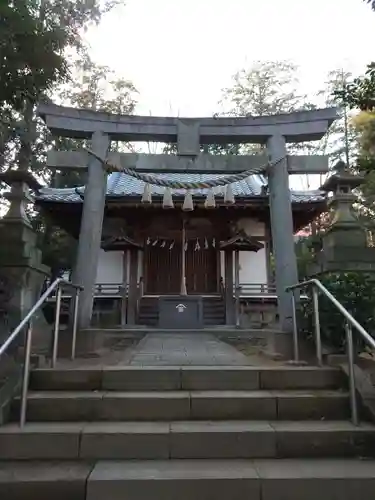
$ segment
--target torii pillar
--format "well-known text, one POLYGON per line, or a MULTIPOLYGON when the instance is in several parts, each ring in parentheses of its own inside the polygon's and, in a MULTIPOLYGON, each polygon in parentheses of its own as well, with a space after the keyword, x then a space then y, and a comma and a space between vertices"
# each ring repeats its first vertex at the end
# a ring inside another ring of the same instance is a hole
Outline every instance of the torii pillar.
POLYGON ((292 331, 292 303, 290 293, 286 292, 286 287, 296 284, 298 281, 298 275, 295 251, 292 208, 291 201, 291 194, 289 186, 289 175, 287 166, 286 149, 286 143, 285 138, 281 135, 272 135, 267 142, 267 148, 271 162, 282 160, 275 165, 269 168, 268 174, 270 214, 272 235, 273 249, 275 254, 276 276, 276 288, 278 299, 278 309, 280 326, 283 331, 292 331))
MULTIPOLYGON (((78 315, 78 322, 79 328, 87 328, 90 326, 94 299, 97 271, 101 246, 101 242, 104 213, 106 193, 106 181, 107 175, 102 163, 90 155, 88 167, 88 179, 84 193, 84 200, 76 262, 72 278, 73 282, 83 286, 83 291, 81 292, 80 305, 78 315)), ((106 158, 110 143, 109 135, 97 131, 92 134, 91 148, 100 158, 106 158)))

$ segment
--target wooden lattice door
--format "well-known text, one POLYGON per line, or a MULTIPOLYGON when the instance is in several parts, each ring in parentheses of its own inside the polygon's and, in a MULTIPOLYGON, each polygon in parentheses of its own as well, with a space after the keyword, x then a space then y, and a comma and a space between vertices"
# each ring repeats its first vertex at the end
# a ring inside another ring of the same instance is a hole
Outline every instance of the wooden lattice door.
POLYGON ((218 256, 217 250, 214 248, 195 250, 193 245, 189 244, 186 253, 186 285, 188 294, 206 294, 217 293, 218 289, 217 260, 218 256))
POLYGON ((145 281, 145 294, 158 295, 179 294, 181 286, 181 245, 174 244, 170 249, 170 245, 167 241, 164 247, 149 245, 146 248, 144 257, 145 281))

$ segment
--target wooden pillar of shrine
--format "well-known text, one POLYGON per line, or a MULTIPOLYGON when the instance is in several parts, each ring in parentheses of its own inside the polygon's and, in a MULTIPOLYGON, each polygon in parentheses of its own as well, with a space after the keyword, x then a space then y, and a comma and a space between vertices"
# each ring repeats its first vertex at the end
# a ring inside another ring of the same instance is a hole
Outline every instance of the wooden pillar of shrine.
POLYGON ((121 312, 121 326, 125 326, 127 323, 128 298, 129 273, 130 252, 127 248, 124 252, 123 263, 123 280, 122 289, 121 312))
POLYGON ((225 274, 224 278, 225 282, 225 298, 226 320, 226 324, 231 326, 234 322, 234 310, 233 289, 234 285, 233 274, 233 251, 230 249, 224 251, 224 262, 225 274))
POLYGON ((128 300, 127 315, 127 325, 136 325, 136 311, 137 303, 138 285, 137 281, 138 275, 138 261, 139 263, 138 248, 131 248, 129 251, 130 255, 129 276, 128 300))
POLYGON ((234 313, 235 326, 238 328, 240 325, 240 256, 239 251, 237 248, 234 252, 234 267, 235 301, 235 306, 234 310, 235 314, 234 313))

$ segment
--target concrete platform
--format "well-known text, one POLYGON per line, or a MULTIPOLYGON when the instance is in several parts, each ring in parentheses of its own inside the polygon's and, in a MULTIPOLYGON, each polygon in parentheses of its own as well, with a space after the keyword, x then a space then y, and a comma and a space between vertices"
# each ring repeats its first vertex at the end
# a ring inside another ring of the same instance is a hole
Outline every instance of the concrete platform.
POLYGON ((224 365, 245 365, 249 364, 249 359, 233 347, 219 340, 215 335, 201 332, 196 334, 186 333, 149 333, 143 338, 135 349, 129 364, 134 365, 198 365, 202 366, 207 365, 223 366, 224 365))

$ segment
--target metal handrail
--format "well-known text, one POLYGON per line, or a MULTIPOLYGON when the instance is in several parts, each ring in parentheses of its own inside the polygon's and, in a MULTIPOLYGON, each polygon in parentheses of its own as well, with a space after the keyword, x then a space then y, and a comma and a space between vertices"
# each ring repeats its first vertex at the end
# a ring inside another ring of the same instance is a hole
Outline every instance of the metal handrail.
POLYGON ((375 349, 375 340, 355 319, 347 310, 327 289, 319 280, 314 278, 286 288, 286 291, 292 291, 293 329, 293 337, 294 357, 295 361, 299 361, 298 328, 296 313, 296 305, 295 290, 302 288, 312 287, 313 297, 313 304, 314 324, 316 348, 316 354, 319 366, 323 364, 319 307, 319 298, 318 291, 321 291, 340 312, 345 317, 345 330, 346 334, 348 363, 351 416, 354 425, 358 425, 359 421, 357 400, 356 393, 356 385, 354 365, 353 326, 363 339, 371 348, 375 349))
POLYGON ((23 427, 26 420, 27 398, 30 370, 30 363, 32 343, 32 335, 33 331, 32 318, 45 302, 53 290, 57 289, 57 294, 56 305, 51 364, 53 368, 56 366, 58 350, 58 340, 62 292, 62 287, 67 286, 76 289, 73 319, 73 329, 71 355, 72 361, 75 357, 78 317, 79 295, 83 287, 79 285, 76 285, 61 278, 57 278, 41 296, 25 317, 0 347, 0 359, 6 353, 8 349, 25 327, 27 327, 22 384, 20 419, 20 426, 23 427))

